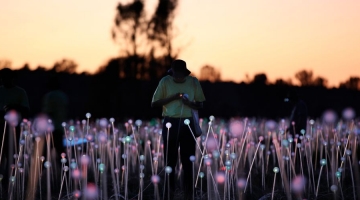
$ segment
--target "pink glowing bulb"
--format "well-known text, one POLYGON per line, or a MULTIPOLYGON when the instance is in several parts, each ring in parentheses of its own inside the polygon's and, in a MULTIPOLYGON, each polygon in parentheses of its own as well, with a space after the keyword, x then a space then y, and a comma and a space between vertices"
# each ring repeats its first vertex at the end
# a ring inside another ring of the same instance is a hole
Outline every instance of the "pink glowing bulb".
POLYGON ((306 183, 306 179, 304 177, 300 176, 296 176, 292 181, 291 187, 293 192, 294 191, 296 193, 300 193, 302 192, 304 188, 306 183))
POLYGON ((84 193, 85 198, 89 200, 96 199, 98 196, 98 189, 96 185, 92 183, 88 183, 84 193))
POLYGON ((157 175, 153 175, 151 178, 152 183, 154 184, 158 184, 160 181, 160 177, 157 175))
POLYGON ((224 183, 226 178, 225 179, 225 174, 222 172, 218 172, 216 175, 216 179, 217 183, 222 184, 224 183))

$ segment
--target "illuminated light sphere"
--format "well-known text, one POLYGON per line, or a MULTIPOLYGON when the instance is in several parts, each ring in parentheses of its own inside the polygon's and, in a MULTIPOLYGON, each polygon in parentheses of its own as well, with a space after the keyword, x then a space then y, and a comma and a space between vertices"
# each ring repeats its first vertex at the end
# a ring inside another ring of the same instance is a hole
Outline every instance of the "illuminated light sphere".
POLYGON ((347 120, 350 120, 354 118, 356 114, 355 113, 354 109, 349 107, 347 108, 345 108, 342 113, 342 117, 347 120))
POLYGON ((189 119, 185 119, 184 122, 185 125, 189 125, 190 124, 190 120, 189 119))
POLYGON ((142 161, 146 158, 145 157, 144 155, 140 155, 139 157, 140 161, 142 161))
POLYGON ((142 124, 142 120, 139 119, 135 121, 135 125, 137 126, 141 126, 142 124))
POLYGON ((192 156, 189 157, 191 158, 189 158, 191 162, 194 162, 196 158, 193 154, 192 156))
POLYGON ((210 121, 214 121, 215 118, 212 114, 209 118, 210 121))
POLYGON ((45 169, 46 168, 50 168, 51 167, 51 163, 48 161, 47 160, 44 164, 45 169))
POLYGON ((144 173, 141 172, 139 175, 140 178, 144 178, 145 174, 144 176, 144 173))
POLYGON ((126 136, 125 138, 125 142, 130 143, 131 141, 131 137, 130 136, 126 136))
POLYGON ((204 172, 200 172, 199 175, 200 178, 203 178, 204 176, 204 172))
POLYGON ((172 168, 169 166, 168 165, 165 169, 165 171, 168 175, 169 174, 172 172, 172 168))
POLYGON ((282 146, 287 147, 289 146, 289 144, 288 140, 284 139, 282 141, 282 146))
POLYGON ((331 110, 327 110, 323 113, 322 118, 325 123, 335 123, 337 119, 337 115, 335 111, 331 110))
POLYGON ((216 139, 211 137, 211 138, 209 137, 207 141, 206 146, 208 152, 212 152, 216 150, 217 148, 217 141, 216 139))
POLYGON ((19 119, 19 114, 14 110, 9 110, 11 111, 7 112, 5 116, 4 117, 4 118, 10 125, 15 127, 16 126, 18 125, 19 121, 20 117, 19 119))
POLYGON ((246 184, 246 180, 243 178, 239 178, 237 182, 237 185, 240 190, 243 190, 245 188, 246 184))
POLYGON ((122 158, 125 159, 127 158, 127 155, 126 154, 122 154, 122 158))
POLYGON ((335 185, 332 185, 330 188, 330 189, 332 192, 336 192, 338 189, 339 188, 335 185))
POLYGON ((102 173, 105 169, 105 164, 101 163, 100 165, 99 163, 99 171, 102 173))
POLYGON ((327 164, 327 160, 325 159, 321 159, 320 162, 321 165, 324 166, 327 164))
POLYGON ((98 140, 102 143, 108 142, 107 141, 107 136, 104 132, 100 132, 98 135, 98 140))
POLYGON ((300 132, 303 136, 306 132, 304 129, 301 129, 300 132))
POLYGON ((263 136, 259 136, 258 140, 259 138, 259 141, 263 141, 264 139, 264 137, 263 136))
POLYGON ((274 131, 277 125, 277 123, 273 120, 269 120, 265 122, 265 127, 270 130, 272 131, 273 129, 274 131))
POLYGON ((29 134, 28 131, 24 130, 22 133, 25 137, 29 134))
POLYGON ((15 176, 11 176, 10 180, 11 182, 15 182, 16 179, 15 176))
POLYGON ((140 170, 144 170, 145 166, 141 164, 140 167, 139 165, 140 170))
POLYGON ((84 165, 88 165, 90 162, 90 157, 87 155, 82 155, 81 160, 81 164, 84 165))
POLYGON ((76 169, 77 168, 77 164, 74 162, 73 161, 70 165, 71 170, 72 169, 76 169))
POLYGON ((45 158, 44 156, 41 156, 40 159, 42 162, 46 159, 45 158))
POLYGON ((225 182, 226 176, 225 178, 225 173, 221 172, 217 172, 215 178, 217 183, 222 184, 225 182))
POLYGON ((225 162, 225 166, 231 166, 231 164, 232 164, 230 160, 228 160, 225 162))
POLYGON ((294 141, 292 137, 289 137, 288 140, 291 144, 293 141, 294 141))
POLYGON ((345 157, 341 157, 341 161, 343 162, 347 159, 345 157))
POLYGON ((160 181, 160 177, 157 175, 153 175, 151 178, 151 182, 154 184, 158 184, 160 181))
POLYGON ((341 177, 341 172, 339 171, 338 170, 335 174, 336 177, 339 178, 341 177))
POLYGON ((36 142, 40 142, 41 138, 40 137, 36 137, 35 140, 36 142))
POLYGON ((209 158, 208 158, 204 160, 205 165, 210 166, 212 164, 212 160, 209 158))
POLYGON ((278 167, 274 167, 273 170, 274 173, 278 173, 279 172, 279 168, 278 167))
POLYGON ((129 119, 128 122, 128 124, 131 124, 129 125, 133 124, 133 120, 131 119, 129 119))
POLYGON ((215 159, 219 158, 220 154, 219 151, 215 150, 212 152, 212 155, 214 158, 215 159))
POLYGON ((61 153, 61 157, 64 158, 66 157, 66 153, 62 152, 64 153, 61 153))
POLYGON ((101 120, 100 118, 99 125, 104 128, 107 127, 108 123, 107 119, 106 118, 102 118, 101 120))
POLYGON ((350 156, 352 152, 350 151, 352 150, 346 150, 346 155, 350 156))
POLYGON ((231 153, 230 156, 231 159, 234 160, 235 160, 237 156, 236 153, 231 153))
POLYGON ((166 128, 169 128, 167 129, 171 128, 172 124, 169 122, 166 123, 166 128))
POLYGON ((91 116, 91 114, 90 113, 86 113, 85 117, 86 115, 86 118, 90 118, 91 116))
POLYGON ((84 193, 85 199, 96 199, 98 196, 98 190, 97 186, 93 183, 88 183, 86 188, 85 189, 84 193))
POLYGON ((310 120, 309 121, 310 125, 314 125, 315 121, 312 119, 310 120))
POLYGON ((110 118, 109 120, 112 124, 113 122, 114 124, 115 120, 114 118, 110 118))
POLYGON ((230 143, 227 143, 226 146, 227 150, 228 149, 231 147, 230 143))
POLYGON ((79 190, 75 190, 74 193, 74 197, 76 198, 80 198, 81 196, 81 192, 79 190))
POLYGON ((70 169, 69 168, 68 166, 64 166, 63 170, 66 172, 70 169))
POLYGON ((302 192, 306 184, 306 179, 302 176, 296 176, 292 181, 291 187, 292 191, 296 192, 294 193, 298 193, 302 192))
POLYGON ((242 121, 236 120, 232 122, 231 122, 229 126, 229 130, 232 137, 237 137, 241 136, 244 131, 244 123, 242 121))
POLYGON ((64 164, 68 161, 67 160, 66 158, 61 158, 61 163, 64 164))
POLYGON ((45 115, 41 115, 36 118, 35 119, 33 125, 34 132, 36 132, 40 134, 41 134, 45 133, 48 129, 48 119, 45 115))

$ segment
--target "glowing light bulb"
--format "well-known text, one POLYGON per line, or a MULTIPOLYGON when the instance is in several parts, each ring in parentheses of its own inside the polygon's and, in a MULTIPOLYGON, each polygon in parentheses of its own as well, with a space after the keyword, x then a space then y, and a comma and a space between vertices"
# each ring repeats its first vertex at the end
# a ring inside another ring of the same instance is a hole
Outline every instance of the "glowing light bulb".
POLYGON ((189 125, 190 124, 190 120, 189 119, 185 119, 184 122, 185 125, 189 125))
POLYGON ((274 167, 273 170, 274 173, 278 173, 279 172, 279 168, 278 167, 274 167))

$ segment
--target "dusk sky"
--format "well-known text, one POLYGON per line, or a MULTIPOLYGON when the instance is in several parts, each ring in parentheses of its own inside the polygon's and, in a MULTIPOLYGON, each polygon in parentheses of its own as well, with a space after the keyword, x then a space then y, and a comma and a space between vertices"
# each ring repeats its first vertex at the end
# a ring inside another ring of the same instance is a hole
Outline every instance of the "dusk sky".
MULTIPOLYGON (((186 60, 189 69, 197 75, 203 65, 208 64, 220 70, 223 80, 231 80, 237 82, 244 80, 247 73, 252 79, 254 74, 264 72, 272 82, 275 78, 294 79, 294 74, 301 69, 313 70, 315 76, 321 76, 328 79, 330 86, 337 86, 340 81, 345 81, 351 76, 360 76, 360 0, 241 0, 180 0, 176 13, 175 25, 178 30, 178 36, 174 43, 176 47, 185 47, 179 58, 186 60)), ((65 58, 71 59, 79 64, 78 71, 94 72, 110 58, 118 55, 120 49, 111 38, 111 29, 115 15, 115 9, 119 0, 0 0, 0 59, 7 59, 11 61, 14 68, 19 68, 28 62, 33 70, 39 65, 51 67, 55 62, 65 58)), ((153 9, 155 0, 145 1, 148 11, 153 9)))

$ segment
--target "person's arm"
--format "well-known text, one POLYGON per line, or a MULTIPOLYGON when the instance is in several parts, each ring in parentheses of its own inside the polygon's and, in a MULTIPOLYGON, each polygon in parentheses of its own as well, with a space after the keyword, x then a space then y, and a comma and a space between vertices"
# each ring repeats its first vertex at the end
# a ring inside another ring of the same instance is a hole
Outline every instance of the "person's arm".
POLYGON ((183 98, 182 100, 184 104, 190 107, 190 108, 198 110, 198 109, 202 109, 203 107, 203 102, 195 102, 197 101, 192 102, 187 99, 183 98))
POLYGON ((152 108, 153 107, 157 107, 165 105, 171 102, 172 101, 179 99, 180 99, 182 98, 182 94, 181 93, 177 93, 171 96, 166 98, 160 99, 151 103, 152 108))

